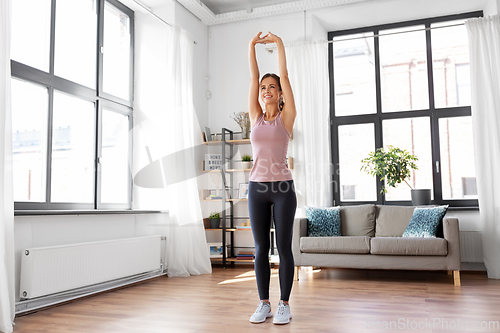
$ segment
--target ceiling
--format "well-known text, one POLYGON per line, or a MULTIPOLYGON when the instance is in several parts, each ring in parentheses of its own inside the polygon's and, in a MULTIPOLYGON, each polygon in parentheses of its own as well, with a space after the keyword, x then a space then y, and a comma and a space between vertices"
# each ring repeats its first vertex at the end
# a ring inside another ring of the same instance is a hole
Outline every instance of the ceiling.
POLYGON ((287 0, 176 0, 208 26, 213 25, 258 18, 275 15, 309 10, 355 3, 373 1, 377 0, 297 0, 293 1, 287 0))
POLYGON ((296 0, 199 0, 204 4, 216 15, 221 14, 243 10, 250 11, 255 8, 268 6, 286 3, 294 2, 296 0))

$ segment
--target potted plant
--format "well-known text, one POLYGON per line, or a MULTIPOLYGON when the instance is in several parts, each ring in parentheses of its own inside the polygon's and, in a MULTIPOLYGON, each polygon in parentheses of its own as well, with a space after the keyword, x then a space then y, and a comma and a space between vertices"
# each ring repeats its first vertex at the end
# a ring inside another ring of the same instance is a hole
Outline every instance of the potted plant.
POLYGON ((247 154, 243 154, 242 157, 242 168, 245 169, 251 169, 251 156, 247 154))
POLYGON ((412 170, 419 170, 415 162, 419 159, 415 156, 410 154, 406 150, 391 146, 387 146, 387 150, 380 148, 373 152, 370 152, 368 157, 362 160, 362 165, 361 169, 369 174, 380 177, 382 182, 381 191, 382 194, 387 193, 386 186, 395 187, 404 181, 411 189, 412 203, 415 206, 430 204, 431 194, 431 189, 421 189, 419 190, 413 189, 407 181, 410 178, 412 170))
POLYGON ((220 213, 216 212, 212 212, 209 216, 210 221, 210 225, 211 229, 218 229, 220 226, 220 213))

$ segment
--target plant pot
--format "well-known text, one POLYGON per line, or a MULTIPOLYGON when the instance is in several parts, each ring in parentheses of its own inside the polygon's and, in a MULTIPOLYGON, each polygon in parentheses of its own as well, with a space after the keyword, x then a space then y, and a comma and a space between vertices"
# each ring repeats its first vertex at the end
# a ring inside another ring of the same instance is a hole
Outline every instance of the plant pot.
POLYGON ((210 228, 213 229, 219 229, 220 227, 220 220, 222 219, 210 219, 210 228))
POLYGON ((430 205, 431 203, 431 189, 412 189, 411 192, 412 204, 413 206, 417 206, 430 205))
POLYGON ((252 162, 250 161, 242 161, 242 168, 245 169, 251 169, 252 167, 252 162))

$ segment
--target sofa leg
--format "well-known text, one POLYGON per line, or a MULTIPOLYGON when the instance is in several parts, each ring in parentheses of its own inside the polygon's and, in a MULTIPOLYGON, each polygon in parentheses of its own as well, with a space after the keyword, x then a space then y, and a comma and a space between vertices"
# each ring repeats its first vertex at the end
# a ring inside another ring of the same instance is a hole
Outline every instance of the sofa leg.
POLYGON ((299 279, 299 266, 294 266, 294 276, 293 280, 296 281, 300 280, 299 279))
POLYGON ((460 271, 456 270, 453 271, 454 281, 454 285, 455 287, 459 287, 461 286, 460 275, 460 271))
POLYGON ((449 270, 447 271, 449 276, 453 275, 453 271, 451 270, 449 270))

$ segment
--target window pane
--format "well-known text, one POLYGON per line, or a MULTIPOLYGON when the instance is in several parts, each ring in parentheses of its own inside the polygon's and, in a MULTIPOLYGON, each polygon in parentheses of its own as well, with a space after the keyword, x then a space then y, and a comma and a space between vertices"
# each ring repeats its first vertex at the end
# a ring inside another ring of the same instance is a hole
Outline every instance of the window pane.
POLYGON ((470 105, 470 85, 469 62, 469 52, 467 31, 464 25, 459 26, 438 28, 439 27, 463 23, 464 21, 452 21, 430 25, 433 29, 431 33, 433 60, 433 74, 435 97, 435 104, 437 108, 451 107, 455 106, 470 105))
POLYGON ((103 68, 103 90, 108 93, 124 99, 129 100, 130 80, 130 21, 129 17, 106 1, 104 16, 104 50, 103 59, 104 63, 103 68))
POLYGON ((50 29, 51 7, 50 0, 14 0, 12 3, 12 31, 11 54, 11 59, 41 70, 49 72, 50 40, 50 29))
POLYGON ((335 116, 341 116, 376 113, 376 94, 374 56, 374 41, 372 37, 374 33, 365 33, 334 38, 333 48, 334 52, 334 73, 335 95, 335 116))
POLYGON ((94 198, 94 178, 95 112, 94 103, 82 100, 56 91, 54 97, 52 148, 52 177, 51 202, 67 202, 92 203, 94 198))
POLYGON ((57 0, 56 13, 55 56, 55 75, 59 76, 94 89, 96 85, 96 55, 97 33, 97 12, 96 8, 97 4, 95 0, 57 0))
POLYGON ((48 93, 47 88, 37 85, 15 79, 12 79, 12 117, 13 139, 13 169, 14 201, 21 201, 42 202, 45 200, 46 184, 47 127, 48 93))
MULTIPOLYGON (((419 159, 416 163, 418 167, 418 171, 413 171, 411 178, 407 181, 412 188, 419 189, 433 189, 432 172, 432 156, 430 132, 430 121, 429 117, 420 117, 418 118, 411 118, 388 120, 383 120, 383 137, 384 147, 392 146, 407 150, 410 154, 414 155, 419 159)), ((395 188, 387 187, 386 200, 411 200, 411 194, 410 187, 404 182, 395 188)))
MULTIPOLYGON (((361 160, 367 157, 370 152, 375 150, 374 135, 374 124, 358 124, 356 125, 347 125, 339 126, 338 130, 339 136, 339 173, 341 193, 341 201, 376 201, 377 197, 376 188, 376 178, 360 170, 361 168, 361 160)), ((340 186, 337 186, 337 192, 340 186)))
POLYGON ((408 28, 385 30, 380 32, 381 37, 379 37, 380 45, 380 60, 382 99, 382 111, 387 112, 429 109, 427 65, 426 60, 426 44, 425 31, 405 32, 411 30, 424 29, 424 26, 413 26, 408 28))
POLYGON ((464 199, 477 198, 476 179, 474 152, 472 137, 472 129, 471 116, 465 117, 439 118, 439 124, 440 148, 442 187, 442 191, 443 199, 464 199))
POLYGON ((128 203, 128 187, 130 179, 129 170, 129 117, 112 111, 104 110, 102 122, 102 143, 101 202, 106 203, 128 203))

